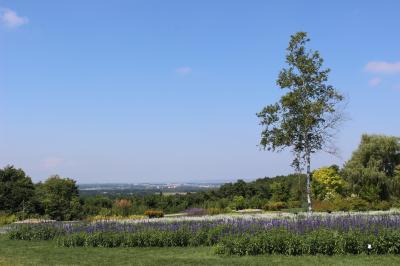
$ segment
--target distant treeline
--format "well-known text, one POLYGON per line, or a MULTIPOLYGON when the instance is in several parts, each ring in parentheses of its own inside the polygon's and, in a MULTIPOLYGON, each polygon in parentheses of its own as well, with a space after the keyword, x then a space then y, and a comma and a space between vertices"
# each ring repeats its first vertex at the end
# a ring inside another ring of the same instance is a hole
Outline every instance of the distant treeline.
POLYGON ((130 201, 128 214, 141 214, 148 209, 155 209, 162 210, 167 213, 173 213, 180 212, 193 207, 227 209, 262 208, 269 200, 291 202, 295 207, 299 207, 304 198, 304 193, 305 175, 290 175, 271 178, 267 178, 259 179, 253 182, 247 182, 240 180, 234 183, 228 183, 223 185, 219 188, 196 192, 189 192, 185 194, 163 194, 162 192, 151 194, 118 196, 110 195, 82 196, 85 208, 85 212, 90 215, 97 215, 120 214, 115 207, 115 203, 122 198, 130 201))
MULTIPOLYGON (((53 176, 43 183, 33 184, 30 177, 26 176, 25 171, 8 166, 0 170, 0 211, 16 214, 21 217, 43 216, 59 220, 81 219, 88 216, 101 215, 120 215, 141 214, 150 209, 171 213, 181 212, 193 207, 208 209, 212 209, 212 213, 226 212, 234 209, 238 210, 248 208, 261 208, 268 210, 294 209, 298 211, 305 207, 305 175, 299 174, 269 178, 265 177, 251 182, 240 180, 234 183, 227 183, 216 189, 183 194, 166 194, 160 193, 125 195, 80 195, 74 180, 57 176, 53 176)), ((395 137, 376 135, 363 135, 360 145, 342 169, 335 165, 314 170, 312 177, 312 198, 314 210, 319 211, 387 209, 393 206, 399 208, 400 188, 400 143, 399 138, 395 137)))
POLYGON ((187 185, 179 186, 172 188, 162 187, 164 188, 159 188, 151 187, 147 188, 143 186, 127 185, 125 187, 115 188, 111 187, 103 186, 96 188, 86 189, 79 185, 78 187, 80 195, 98 195, 105 194, 111 197, 119 197, 132 194, 139 195, 153 194, 162 192, 165 193, 172 193, 170 194, 179 193, 196 192, 203 191, 211 189, 210 188, 197 186, 191 186, 187 185))

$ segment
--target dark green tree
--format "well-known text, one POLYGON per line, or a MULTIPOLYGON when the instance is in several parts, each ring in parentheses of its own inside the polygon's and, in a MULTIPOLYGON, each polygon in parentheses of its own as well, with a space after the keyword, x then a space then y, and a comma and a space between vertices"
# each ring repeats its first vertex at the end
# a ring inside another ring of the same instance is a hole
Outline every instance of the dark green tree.
POLYGON ((290 192, 289 187, 287 182, 275 182, 271 184, 272 197, 271 200, 279 202, 286 202, 289 200, 290 196, 290 192))
POLYGON ((79 195, 78 188, 75 181, 71 179, 67 178, 62 178, 58 175, 54 175, 49 178, 43 183, 37 184, 38 196, 39 198, 44 210, 44 213, 53 219, 60 220, 70 220, 79 218, 82 212, 82 208, 81 204, 79 200, 79 195))
POLYGON ((34 186, 29 176, 26 176, 25 172, 21 169, 17 169, 12 166, 7 166, 3 169, 0 169, 0 209, 9 212, 17 212, 22 211, 28 213, 34 212, 34 186))
POLYGON ((343 174, 345 178, 349 183, 351 191, 357 195, 367 200, 372 201, 387 200, 394 196, 399 197, 400 177, 399 173, 400 167, 400 138, 392 136, 374 135, 369 135, 363 134, 361 142, 357 150, 353 152, 351 159, 344 165, 343 174))
POLYGON ((299 32, 292 36, 287 49, 286 62, 288 67, 281 70, 276 85, 288 91, 277 103, 266 106, 261 112, 257 114, 261 121, 260 123, 264 128, 262 132, 260 145, 265 149, 275 151, 280 151, 286 148, 290 148, 294 155, 292 165, 300 173, 306 166, 307 176, 307 181, 306 185, 308 208, 311 212, 310 184, 311 180, 311 157, 313 153, 322 150, 333 152, 333 137, 343 116, 338 110, 337 105, 343 100, 343 96, 332 86, 327 84, 329 69, 322 69, 323 61, 318 51, 307 50, 306 45, 309 40, 305 32, 299 32))

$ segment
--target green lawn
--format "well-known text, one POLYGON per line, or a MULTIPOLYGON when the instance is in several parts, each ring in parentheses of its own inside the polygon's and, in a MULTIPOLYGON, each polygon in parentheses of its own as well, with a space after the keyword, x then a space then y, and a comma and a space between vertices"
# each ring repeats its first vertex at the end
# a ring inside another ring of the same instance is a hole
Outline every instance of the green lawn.
POLYGON ((308 265, 400 265, 400 256, 335 256, 331 257, 323 256, 306 256, 298 257, 276 256, 234 257, 221 257, 214 255, 212 249, 207 247, 195 248, 117 248, 113 249, 101 248, 64 248, 56 247, 55 243, 51 241, 22 241, 8 240, 3 234, 0 238, 0 265, 112 265, 203 265, 201 266, 211 265, 308 265))

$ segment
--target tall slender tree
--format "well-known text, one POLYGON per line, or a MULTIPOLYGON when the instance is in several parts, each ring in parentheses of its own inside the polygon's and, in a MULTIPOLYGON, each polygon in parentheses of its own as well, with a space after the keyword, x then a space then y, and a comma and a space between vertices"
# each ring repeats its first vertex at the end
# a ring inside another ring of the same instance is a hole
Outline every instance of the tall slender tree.
POLYGON ((288 92, 277 102, 264 107, 262 111, 257 114, 261 121, 260 123, 263 127, 260 144, 265 149, 275 151, 281 151, 289 147, 294 155, 292 166, 300 173, 305 167, 308 175, 306 184, 308 211, 312 212, 311 201, 311 158, 313 153, 323 150, 331 153, 335 151, 333 141, 339 124, 344 118, 337 105, 345 98, 332 86, 327 84, 330 68, 322 69, 323 61, 318 51, 306 50, 306 44, 310 41, 304 31, 292 35, 287 50, 286 59, 287 67, 282 69, 277 80, 277 85, 288 92))

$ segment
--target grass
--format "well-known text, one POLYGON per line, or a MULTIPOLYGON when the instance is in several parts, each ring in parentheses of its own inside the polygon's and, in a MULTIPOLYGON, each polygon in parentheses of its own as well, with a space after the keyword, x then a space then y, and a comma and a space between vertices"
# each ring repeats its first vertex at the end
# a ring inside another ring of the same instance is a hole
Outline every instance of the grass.
POLYGON ((221 257, 213 254, 213 249, 208 247, 192 248, 117 248, 113 249, 103 248, 65 248, 57 247, 53 241, 24 241, 8 240, 5 235, 0 235, 0 265, 112 265, 200 265, 204 266, 211 265, 294 265, 361 265, 400 265, 400 256, 369 256, 365 255, 359 256, 303 256, 299 257, 279 256, 229 257, 221 257))

